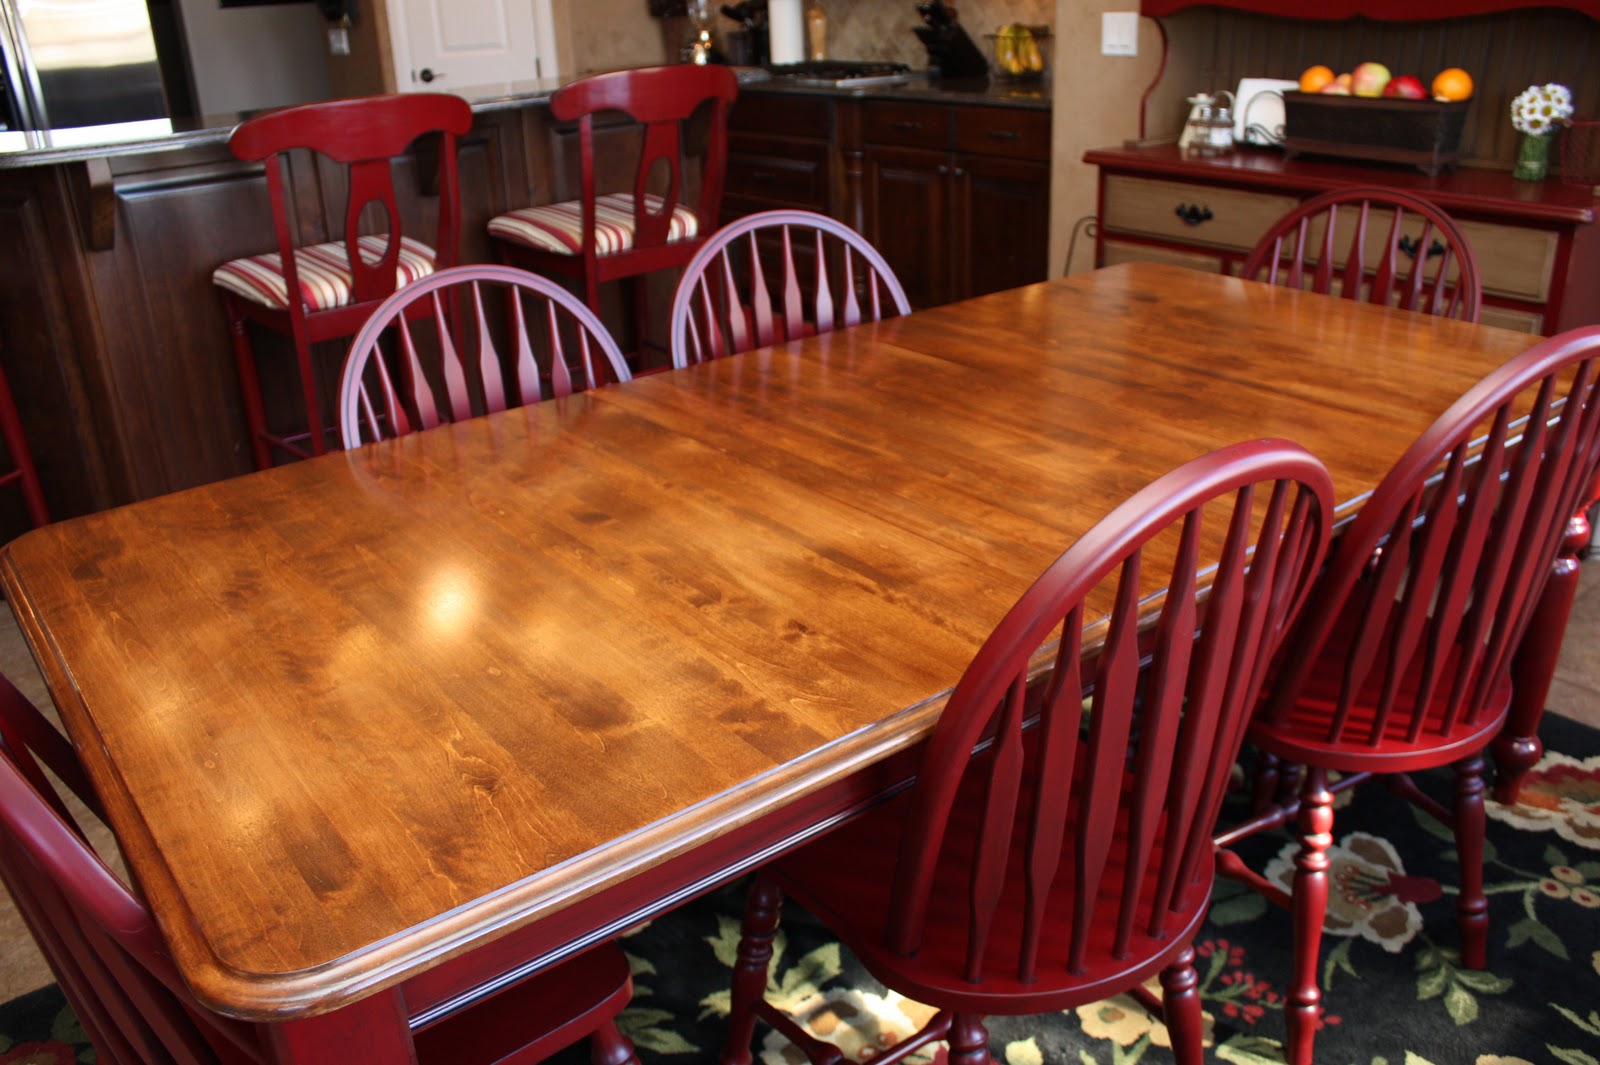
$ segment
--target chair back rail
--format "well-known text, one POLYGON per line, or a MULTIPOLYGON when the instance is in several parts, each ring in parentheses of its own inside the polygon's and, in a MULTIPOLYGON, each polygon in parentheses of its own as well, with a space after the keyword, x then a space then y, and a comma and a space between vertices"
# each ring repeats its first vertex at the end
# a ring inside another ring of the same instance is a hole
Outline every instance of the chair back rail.
POLYGON ((676 367, 883 318, 887 310, 906 315, 910 308, 902 286, 881 254, 853 229, 825 216, 805 211, 780 210, 753 214, 727 225, 702 247, 686 268, 675 297, 670 320, 672 364, 676 367), (764 255, 772 254, 772 238, 777 237, 777 275, 769 282, 764 255), (797 263, 797 247, 810 251, 813 262, 809 275, 797 263))
POLYGON ((1484 379, 1441 416, 1396 463, 1344 535, 1287 648, 1260 721, 1270 727, 1290 714, 1309 677, 1319 673, 1342 678, 1322 742, 1378 750, 1419 743, 1500 711, 1490 698, 1525 633, 1569 520, 1590 494, 1600 461, 1600 327, 1587 327, 1541 342, 1484 379))
POLYGON ((1392 189, 1366 187, 1335 190, 1310 198, 1279 220, 1256 244, 1239 275, 1325 294, 1336 291, 1341 297, 1476 322, 1481 306, 1481 282, 1474 253, 1458 225, 1444 212, 1422 198, 1392 189), (1340 222, 1348 222, 1348 243, 1340 255, 1339 238, 1340 222), (1421 225, 1414 237, 1404 231, 1414 218, 1421 225))
POLYGON ((1294 444, 1258 440, 1215 452, 1162 477, 1117 508, 1050 567, 997 626, 955 688, 928 744, 901 846, 890 910, 889 946, 904 957, 914 955, 926 937, 961 933, 926 926, 931 894, 953 838, 947 835, 957 797, 981 773, 978 840, 970 846, 965 964, 968 982, 996 973, 1028 984, 1037 980, 1044 930, 1069 928, 1068 971, 1077 974, 1125 968, 1132 940, 1148 943, 1189 924, 1209 894, 1211 837, 1221 799, 1269 658, 1326 550, 1333 504, 1331 481, 1320 463, 1294 444), (1113 604, 1097 654, 1084 666, 1083 600, 1109 584, 1113 604), (1021 922, 1004 920, 1000 899, 1009 861, 1024 863, 1026 892, 1021 922), (1159 536, 1177 539, 1172 570, 1147 573, 1146 548, 1159 536), (1054 641, 1054 664, 1035 702, 1030 692, 1042 648, 1054 641), (1162 604, 1153 631, 1141 636, 1141 614, 1149 611, 1154 593, 1162 604), (1072 898, 1069 915, 1046 913, 1053 900, 1072 898), (1115 927, 1109 944, 1091 931, 1115 927))
POLYGON ((340 399, 340 425, 345 448, 455 421, 593 388, 609 379, 624 382, 632 377, 618 347, 593 312, 555 282, 510 266, 477 265, 452 268, 408 286, 381 304, 352 343, 344 368, 340 399))

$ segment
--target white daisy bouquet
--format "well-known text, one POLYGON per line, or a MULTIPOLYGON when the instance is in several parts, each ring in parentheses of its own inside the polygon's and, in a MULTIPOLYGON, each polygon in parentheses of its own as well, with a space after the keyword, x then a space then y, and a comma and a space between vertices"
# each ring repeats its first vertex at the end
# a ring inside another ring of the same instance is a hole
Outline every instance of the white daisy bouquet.
POLYGON ((1553 133, 1573 115, 1572 94, 1566 86, 1552 83, 1541 86, 1532 85, 1515 97, 1510 106, 1512 124, 1517 131, 1534 136, 1540 136, 1553 133))

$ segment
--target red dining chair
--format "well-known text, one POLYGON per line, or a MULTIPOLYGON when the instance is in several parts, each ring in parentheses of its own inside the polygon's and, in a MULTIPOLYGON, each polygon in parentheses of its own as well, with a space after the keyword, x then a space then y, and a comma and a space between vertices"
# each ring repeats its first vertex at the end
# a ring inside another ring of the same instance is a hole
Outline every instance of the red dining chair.
MULTIPOLYGON (((726 163, 726 114, 737 94, 737 79, 729 67, 680 64, 599 74, 570 83, 551 96, 550 111, 559 122, 578 122, 581 181, 580 199, 524 208, 495 217, 487 224, 505 262, 534 270, 582 279, 587 306, 598 314, 601 283, 683 266, 718 225, 726 163), (607 112, 618 112, 643 126, 637 165, 628 191, 601 191, 601 174, 611 168, 596 159, 596 118, 607 112), (689 121, 704 108, 709 110, 703 153, 695 150, 701 138, 689 121), (691 202, 687 198, 694 161, 698 159, 698 196, 691 202)), ((647 285, 635 284, 638 347, 644 344, 648 316, 647 285)))
POLYGON ((230 325, 256 467, 270 467, 276 449, 298 458, 326 452, 318 376, 312 355, 313 344, 354 334, 381 301, 405 285, 454 264, 457 255, 460 211, 455 141, 472 127, 470 105, 455 95, 417 93, 331 101, 284 108, 247 120, 234 130, 228 144, 235 155, 246 161, 263 161, 277 244, 276 252, 232 260, 215 269, 212 280, 220 289, 230 325), (347 168, 342 239, 302 246, 300 240, 313 224, 297 215, 295 198, 283 177, 289 151, 307 149, 347 168), (256 354, 247 325, 253 322, 292 338, 305 416, 305 435, 269 429, 256 354), (426 134, 438 134, 437 222, 431 246, 402 233, 392 164, 409 146, 426 134))
POLYGON ((776 210, 749 215, 724 227, 702 246, 685 269, 674 298, 669 331, 672 364, 677 367, 882 318, 889 314, 907 314, 911 308, 900 282, 882 255, 860 234, 831 218, 808 211, 776 210), (811 262, 803 268, 797 265, 797 253, 811 262))
POLYGON ((1484 379, 1447 410, 1397 461, 1341 538, 1283 650, 1268 693, 1249 730, 1248 739, 1268 756, 1305 767, 1297 798, 1218 838, 1224 846, 1252 831, 1296 819, 1301 836, 1291 896, 1226 853, 1219 868, 1293 910, 1295 963, 1287 1014, 1291 1063, 1309 1063, 1320 1016, 1318 953, 1328 891, 1326 852, 1334 837, 1330 774, 1382 774, 1395 792, 1417 803, 1453 829, 1462 871, 1458 907, 1463 965, 1480 970, 1486 963, 1487 912, 1481 872, 1485 830, 1481 755, 1505 722, 1512 693, 1510 667, 1568 523, 1600 465, 1600 327, 1589 327, 1540 342, 1484 379), (1450 808, 1423 794, 1406 774, 1455 763, 1456 790, 1450 808))
POLYGON ((1058 1011, 1133 989, 1160 972, 1175 1055, 1186 1064, 1200 1062, 1202 1020, 1191 941, 1210 904, 1214 821, 1268 658, 1325 552, 1334 497, 1323 466, 1295 444, 1266 440, 1235 445, 1194 460, 1147 486, 1113 511, 1052 564, 1005 615, 955 686, 927 744, 915 786, 760 871, 749 896, 734 975, 725 1063, 748 1063, 755 1019, 764 1018, 814 1062, 839 1061, 837 1048, 816 1040, 764 999, 780 900, 785 893, 821 919, 887 987, 939 1009, 926 1028, 873 1060, 897 1062, 932 1040, 947 1039, 952 1065, 988 1063, 984 1015, 1058 1011), (1106 615, 1085 643, 1085 622, 1106 615))
POLYGON ((1257 242, 1240 271, 1241 277, 1412 310, 1476 322, 1480 312, 1481 282, 1474 252, 1458 225, 1445 212, 1423 199, 1401 191, 1376 187, 1356 187, 1330 191, 1308 199, 1279 220, 1257 242))
MULTIPOLYGON (((265 1063, 269 1058, 262 1026, 217 1014, 199 1002, 184 983, 143 900, 101 861, 43 770, 48 769, 98 818, 104 815, 70 744, 7 679, 0 675, 0 875, 102 1062, 112 1065, 265 1063)), ((611 942, 500 992, 459 1013, 413 1032, 419 1065, 484 1065, 512 1060, 534 1062, 589 1035, 595 1065, 637 1062, 631 1043, 618 1032, 613 1019, 631 998, 631 972, 619 948, 611 942)))
POLYGON ((553 281, 512 267, 483 265, 454 267, 402 289, 381 304, 354 339, 344 368, 339 401, 340 430, 345 448, 516 406, 569 395, 579 386, 589 390, 606 380, 629 381, 630 372, 616 344, 594 313, 553 281))
POLYGON ((0 431, 13 468, 0 474, 0 486, 18 484, 31 523, 35 526, 48 524, 49 516, 36 469, 23 430, 12 392, 4 372, 0 369, 0 431))

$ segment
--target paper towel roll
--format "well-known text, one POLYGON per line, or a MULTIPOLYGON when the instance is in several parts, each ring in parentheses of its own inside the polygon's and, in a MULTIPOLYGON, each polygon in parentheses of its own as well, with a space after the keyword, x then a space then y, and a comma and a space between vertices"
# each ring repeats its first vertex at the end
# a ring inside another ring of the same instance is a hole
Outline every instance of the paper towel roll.
POLYGON ((771 62, 775 64, 797 63, 805 60, 804 21, 801 0, 768 0, 768 13, 771 62))

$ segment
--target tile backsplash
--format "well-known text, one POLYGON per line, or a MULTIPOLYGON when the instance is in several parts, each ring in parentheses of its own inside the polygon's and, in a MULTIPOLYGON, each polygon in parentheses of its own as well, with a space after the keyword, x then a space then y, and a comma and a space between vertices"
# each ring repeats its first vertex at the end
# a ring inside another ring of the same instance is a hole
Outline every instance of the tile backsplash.
MULTIPOLYGON (((828 19, 827 52, 830 58, 861 60, 889 60, 902 62, 919 69, 927 66, 927 53, 911 30, 922 23, 913 0, 821 0, 828 19)), ((958 12, 959 21, 980 48, 984 47, 984 34, 993 33, 1001 26, 1010 23, 1053 24, 1055 0, 960 0, 951 4, 958 12)))

